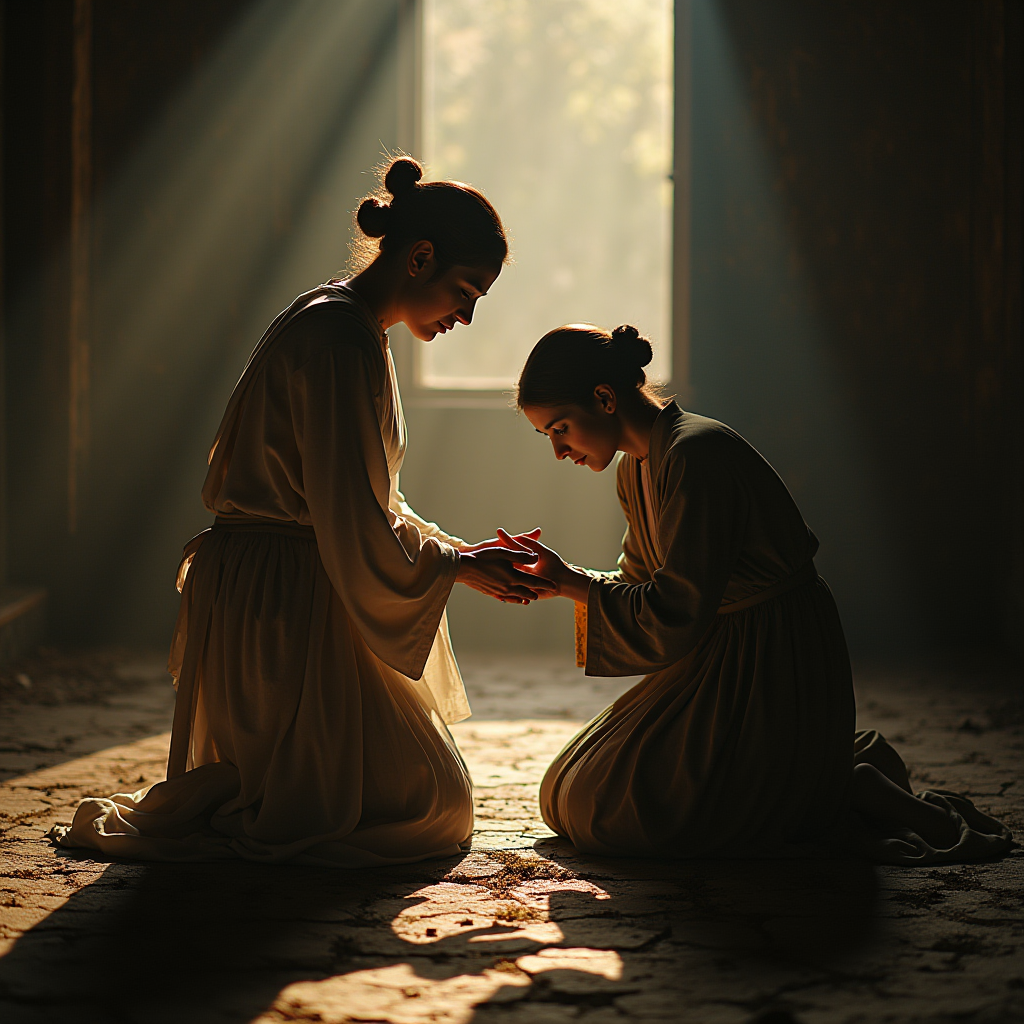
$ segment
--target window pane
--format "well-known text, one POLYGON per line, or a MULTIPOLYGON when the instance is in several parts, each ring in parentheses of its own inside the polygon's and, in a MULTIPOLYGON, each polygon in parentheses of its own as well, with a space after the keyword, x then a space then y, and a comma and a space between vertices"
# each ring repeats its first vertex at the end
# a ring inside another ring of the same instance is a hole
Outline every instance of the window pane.
POLYGON ((653 376, 666 380, 670 372, 669 302, 671 209, 672 7, 670 0, 425 0, 424 140, 430 176, 465 180, 482 189, 496 206, 510 232, 515 263, 505 269, 490 294, 479 302, 473 330, 461 329, 419 349, 419 382, 426 387, 504 389, 513 383, 530 348, 547 331, 566 322, 588 321, 609 327, 632 321, 657 342, 653 376))

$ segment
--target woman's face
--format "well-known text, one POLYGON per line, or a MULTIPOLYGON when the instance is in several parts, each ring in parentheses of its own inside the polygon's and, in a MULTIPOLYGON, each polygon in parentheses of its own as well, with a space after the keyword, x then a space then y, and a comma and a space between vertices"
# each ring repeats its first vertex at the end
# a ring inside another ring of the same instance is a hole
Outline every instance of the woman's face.
POLYGON ((526 405, 523 409, 523 413, 536 430, 550 438, 556 459, 570 458, 576 465, 586 466, 596 472, 601 472, 612 462, 618 450, 621 437, 621 425, 615 414, 615 396, 611 389, 602 385, 596 390, 594 408, 589 409, 573 404, 551 407, 526 405))
POLYGON ((438 274, 431 243, 423 242, 416 245, 410 253, 409 265, 410 275, 402 296, 402 319, 416 338, 429 343, 439 334, 447 333, 458 323, 471 324, 477 300, 484 296, 497 278, 501 268, 454 266, 438 274))

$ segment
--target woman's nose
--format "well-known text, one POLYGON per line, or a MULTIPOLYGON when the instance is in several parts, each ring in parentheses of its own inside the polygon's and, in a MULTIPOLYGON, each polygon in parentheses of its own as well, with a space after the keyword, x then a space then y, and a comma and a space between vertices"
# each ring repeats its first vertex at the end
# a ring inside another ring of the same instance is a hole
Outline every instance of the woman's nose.
POLYGON ((552 443, 556 459, 561 460, 568 456, 571 450, 568 445, 553 438, 552 443))
POLYGON ((463 307, 456 311, 456 317, 459 322, 465 325, 471 324, 475 308, 476 300, 473 300, 467 307, 463 307))

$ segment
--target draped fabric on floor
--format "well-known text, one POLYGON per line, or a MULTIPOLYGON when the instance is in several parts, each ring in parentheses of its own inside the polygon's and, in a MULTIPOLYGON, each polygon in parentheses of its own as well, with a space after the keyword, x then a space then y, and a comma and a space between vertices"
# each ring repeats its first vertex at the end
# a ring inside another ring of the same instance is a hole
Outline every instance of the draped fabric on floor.
POLYGON ((372 313, 345 285, 328 285, 303 295, 277 319, 258 346, 232 396, 213 450, 203 498, 217 523, 187 545, 178 577, 183 595, 169 662, 178 687, 167 780, 141 792, 85 800, 57 841, 118 856, 160 860, 198 860, 227 857, 353 866, 396 863, 456 854, 472 835, 471 779, 445 724, 468 717, 469 707, 450 643, 444 613, 463 542, 417 516, 404 500, 397 483, 407 441, 391 353, 372 313))
POLYGON ((954 793, 919 794, 947 811, 960 827, 960 843, 940 851, 906 829, 882 828, 848 809, 853 764, 869 762, 897 783, 907 775, 898 753, 877 733, 856 733, 852 675, 840 618, 828 587, 812 568, 817 544, 781 479, 756 451, 730 428, 668 404, 655 422, 648 460, 622 457, 616 483, 628 524, 617 572, 593 574, 586 612, 586 669, 590 675, 645 674, 645 678, 587 725, 556 758, 542 782, 540 806, 549 826, 588 853, 673 857, 791 857, 850 853, 893 863, 933 863, 995 856, 1010 846, 1010 832, 954 793))

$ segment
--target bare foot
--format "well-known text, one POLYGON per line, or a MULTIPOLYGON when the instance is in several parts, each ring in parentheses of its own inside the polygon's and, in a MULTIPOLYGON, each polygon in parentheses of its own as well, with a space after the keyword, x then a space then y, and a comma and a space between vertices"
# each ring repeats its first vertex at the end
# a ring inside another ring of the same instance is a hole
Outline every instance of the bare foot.
POLYGON ((941 808, 928 803, 909 793, 890 780, 872 765, 861 764, 854 767, 851 791, 851 804, 856 811, 866 816, 910 829, 935 849, 948 849, 956 845, 960 837, 958 824, 941 808))

